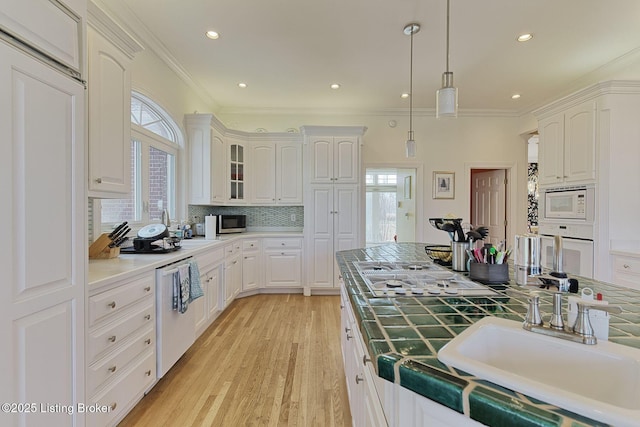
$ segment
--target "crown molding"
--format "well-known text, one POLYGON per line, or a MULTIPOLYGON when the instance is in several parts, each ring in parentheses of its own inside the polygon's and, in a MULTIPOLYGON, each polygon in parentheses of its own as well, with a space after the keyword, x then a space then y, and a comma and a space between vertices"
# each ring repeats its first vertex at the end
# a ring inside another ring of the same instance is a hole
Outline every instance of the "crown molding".
POLYGON ((143 45, 139 42, 128 32, 118 24, 110 14, 106 12, 95 2, 97 0, 92 0, 87 3, 87 23, 113 43, 132 60, 135 54, 144 50, 143 45))

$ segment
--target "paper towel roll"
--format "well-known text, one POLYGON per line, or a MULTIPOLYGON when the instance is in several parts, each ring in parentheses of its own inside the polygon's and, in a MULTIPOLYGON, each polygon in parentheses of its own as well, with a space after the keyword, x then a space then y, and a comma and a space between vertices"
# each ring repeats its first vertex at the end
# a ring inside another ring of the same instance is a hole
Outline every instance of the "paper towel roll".
POLYGON ((215 240, 216 239, 217 217, 217 216, 212 215, 208 215, 206 216, 205 217, 205 239, 211 240, 215 240))

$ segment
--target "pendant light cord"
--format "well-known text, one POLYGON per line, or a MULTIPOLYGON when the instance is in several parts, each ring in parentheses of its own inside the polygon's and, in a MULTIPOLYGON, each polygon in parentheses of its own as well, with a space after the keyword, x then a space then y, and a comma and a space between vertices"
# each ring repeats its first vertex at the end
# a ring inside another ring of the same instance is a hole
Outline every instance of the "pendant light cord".
POLYGON ((447 14, 446 33, 447 31, 446 38, 446 72, 449 72, 449 34, 450 12, 450 0, 447 0, 447 14))
POLYGON ((410 122, 409 139, 413 139, 412 122, 412 111, 413 91, 412 86, 413 78, 412 73, 413 75, 413 42, 414 30, 412 27, 410 38, 410 88, 409 92, 410 102, 410 122))

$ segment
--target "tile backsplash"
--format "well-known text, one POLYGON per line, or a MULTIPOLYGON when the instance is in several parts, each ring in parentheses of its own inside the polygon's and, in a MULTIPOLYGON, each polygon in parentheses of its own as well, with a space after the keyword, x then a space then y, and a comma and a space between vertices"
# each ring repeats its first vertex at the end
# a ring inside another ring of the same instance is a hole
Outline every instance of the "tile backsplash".
POLYGON ((243 214, 247 216, 247 228, 257 230, 257 231, 272 228, 277 229, 290 228, 297 231, 302 231, 304 224, 304 210, 303 206, 219 206, 189 205, 188 210, 188 218, 197 222, 203 222, 204 216, 208 215, 231 214, 243 214))

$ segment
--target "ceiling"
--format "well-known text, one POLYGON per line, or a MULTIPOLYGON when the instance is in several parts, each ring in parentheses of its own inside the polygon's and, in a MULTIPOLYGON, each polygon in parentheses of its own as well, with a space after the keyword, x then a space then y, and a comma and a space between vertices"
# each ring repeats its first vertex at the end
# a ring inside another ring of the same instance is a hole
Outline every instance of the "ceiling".
MULTIPOLYGON (((123 19, 141 41, 171 59, 213 103, 218 110, 233 112, 267 110, 321 110, 367 112, 407 110, 410 101, 399 96, 409 90, 410 37, 402 32, 407 23, 418 22, 422 30, 414 36, 413 108, 429 110, 435 108, 435 95, 446 67, 446 0, 110 0, 104 2, 123 19), (204 32, 211 29, 221 34, 218 40, 207 39, 204 32), (335 82, 342 86, 337 91, 328 87, 335 82), (239 81, 248 84, 244 90, 238 87, 239 81)), ((640 0, 451 0, 450 47, 450 68, 459 91, 460 113, 482 111, 503 114, 522 114, 561 96, 600 80, 607 72, 622 70, 630 63, 640 63, 640 0), (518 43, 515 37, 524 32, 535 35, 530 42, 518 43), (516 92, 522 96, 516 101, 510 97, 516 92)))

